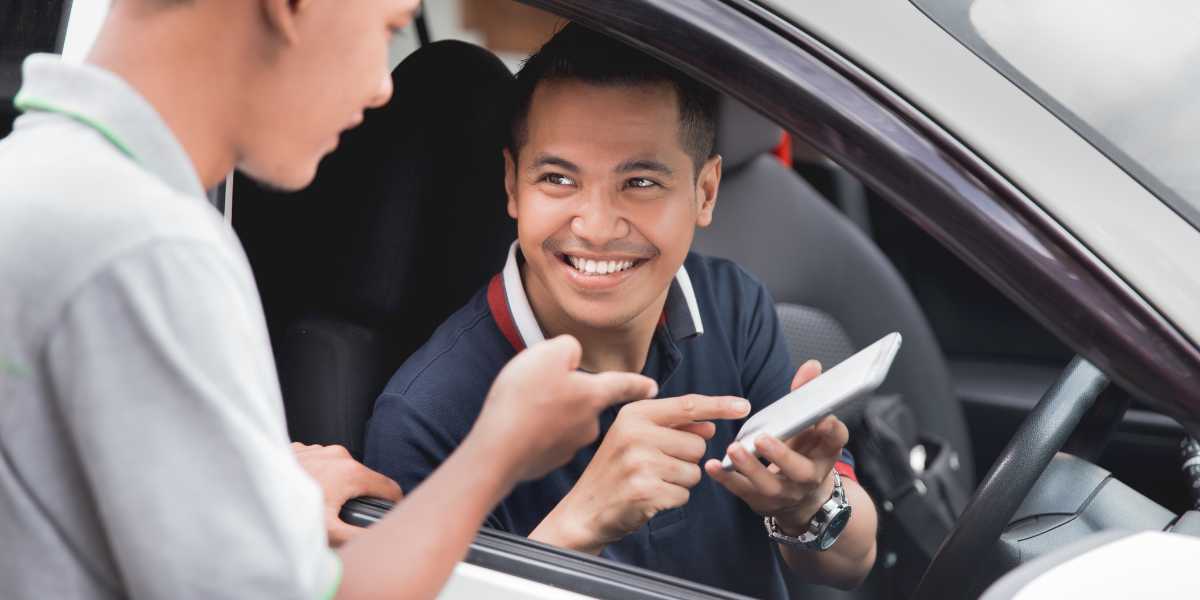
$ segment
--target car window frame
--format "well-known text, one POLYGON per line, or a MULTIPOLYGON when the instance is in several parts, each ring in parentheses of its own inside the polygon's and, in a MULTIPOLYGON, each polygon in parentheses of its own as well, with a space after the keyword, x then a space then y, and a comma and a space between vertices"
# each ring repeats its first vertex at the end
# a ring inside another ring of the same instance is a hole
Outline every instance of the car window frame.
POLYGON ((1191 398, 1191 383, 1200 379, 1200 349, 1090 250, 1018 187, 927 115, 870 74, 783 15, 753 0, 644 0, 589 2, 582 0, 518 0, 595 28, 656 56, 763 113, 858 177, 1073 349, 1151 407, 1174 418, 1195 435, 1200 431, 1200 399, 1191 398))
POLYGON ((978 32, 970 20, 970 10, 974 0, 909 0, 911 4, 951 37, 975 55, 1074 131, 1083 139, 1195 229, 1200 230, 1200 206, 1187 199, 1111 140, 1106 134, 1076 115, 1074 111, 1027 76, 987 42, 978 32))
MULTIPOLYGON (((1200 403, 1186 403, 1188 382, 1200 375, 1200 351, 1168 321, 1071 234, 1012 183, 925 114, 793 22, 750 0, 626 0, 595 3, 587 0, 517 0, 602 31, 654 55, 762 112, 880 192, 882 196, 1055 334, 1149 404, 1173 416, 1195 435, 1200 431, 1200 403), (1042 294, 1020 276, 1022 269, 1034 269, 1052 289, 1042 294), (908 187, 904 179, 918 177, 926 185, 908 187), (721 34, 741 43, 719 43, 721 34), (669 30, 671 38, 654 35, 669 30)), ((563 557, 536 553, 537 543, 517 536, 505 536, 506 545, 512 553, 539 561, 538 570, 563 561, 563 557)), ((466 561, 478 560, 477 548, 499 532, 483 531, 466 561)), ((512 565, 494 564, 489 567, 504 571, 512 565)))

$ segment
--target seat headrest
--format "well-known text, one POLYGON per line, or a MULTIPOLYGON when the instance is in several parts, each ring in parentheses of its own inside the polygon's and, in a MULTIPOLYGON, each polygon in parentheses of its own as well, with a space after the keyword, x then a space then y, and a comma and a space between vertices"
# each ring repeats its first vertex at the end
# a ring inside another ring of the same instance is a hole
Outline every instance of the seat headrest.
POLYGON ((783 130, 779 127, 746 105, 727 96, 722 96, 720 100, 716 136, 716 150, 723 158, 723 170, 727 172, 735 171, 757 157, 772 150, 779 144, 783 130))
MULTIPOLYGON (((351 208, 355 211, 346 240, 344 259, 340 262, 339 287, 331 293, 335 309, 366 324, 387 325, 403 318, 402 314, 422 292, 419 288, 439 283, 422 281, 419 264, 434 247, 442 248, 445 238, 458 238, 448 252, 472 255, 481 238, 490 235, 483 220, 497 213, 505 223, 502 150, 513 75, 499 58, 489 51, 467 43, 448 40, 426 45, 403 60, 392 73, 395 95, 385 106, 366 112, 362 125, 344 136, 338 150, 326 159, 313 190, 331 209, 351 208)), ((447 260, 444 251, 432 260, 447 260)))

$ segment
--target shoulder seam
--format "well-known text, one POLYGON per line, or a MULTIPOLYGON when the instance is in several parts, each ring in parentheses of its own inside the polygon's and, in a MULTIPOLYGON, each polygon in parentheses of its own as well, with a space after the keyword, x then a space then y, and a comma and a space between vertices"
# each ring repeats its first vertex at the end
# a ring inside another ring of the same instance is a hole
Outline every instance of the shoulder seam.
POLYGON ((480 325, 482 321, 490 316, 489 311, 485 309, 480 311, 473 319, 456 331, 451 340, 446 347, 432 357, 414 373, 403 389, 396 392, 389 393, 385 391, 383 395, 394 395, 403 397, 407 395, 412 386, 421 378, 426 371, 447 354, 454 350, 459 342, 466 333, 471 330, 480 325))

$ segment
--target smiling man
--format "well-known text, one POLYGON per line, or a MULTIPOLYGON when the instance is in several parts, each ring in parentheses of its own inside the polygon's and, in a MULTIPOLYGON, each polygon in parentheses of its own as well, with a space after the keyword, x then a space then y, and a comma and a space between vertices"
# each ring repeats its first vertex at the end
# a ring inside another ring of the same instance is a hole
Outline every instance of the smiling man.
POLYGON ((845 426, 832 417, 789 441, 765 440, 759 448, 769 467, 740 449, 733 454, 736 470, 727 474, 718 466, 743 419, 820 373, 812 362, 793 374, 771 299, 761 284, 731 262, 688 253, 696 227, 710 224, 720 182, 721 158, 713 154, 715 99, 712 92, 651 58, 576 25, 568 25, 530 59, 519 73, 511 139, 506 151, 508 212, 518 222, 518 236, 504 269, 400 368, 378 400, 368 431, 367 463, 412 489, 458 445, 478 413, 487 385, 506 359, 547 336, 570 333, 582 342, 581 370, 639 372, 657 380, 661 396, 610 409, 601 415, 603 439, 542 480, 520 484, 488 519, 493 527, 757 597, 785 598, 787 575, 848 588, 862 579, 875 561, 875 514, 871 501, 854 480, 845 426), (840 538, 824 530, 813 541, 805 533, 848 503, 853 516, 840 538))

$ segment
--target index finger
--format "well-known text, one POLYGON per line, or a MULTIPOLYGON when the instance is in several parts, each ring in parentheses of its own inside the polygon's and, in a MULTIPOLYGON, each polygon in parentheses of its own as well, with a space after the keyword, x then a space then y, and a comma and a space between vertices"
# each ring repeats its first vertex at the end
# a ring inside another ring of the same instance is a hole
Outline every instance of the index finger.
POLYGON ((662 399, 646 403, 642 410, 644 417, 661 426, 672 427, 698 421, 705 421, 719 419, 736 419, 744 417, 750 412, 750 403, 742 398, 730 396, 707 396, 696 394, 662 399))
POLYGON ((602 409, 615 404, 620 404, 654 397, 658 390, 657 384, 653 379, 637 374, 613 371, 594 374, 576 372, 571 374, 576 380, 577 384, 585 388, 595 400, 596 409, 602 409))

